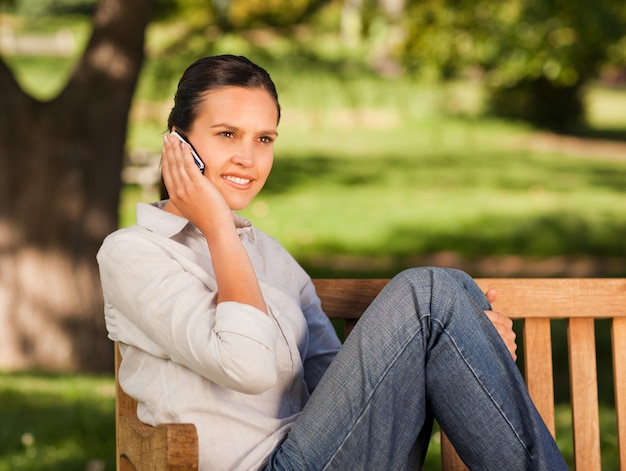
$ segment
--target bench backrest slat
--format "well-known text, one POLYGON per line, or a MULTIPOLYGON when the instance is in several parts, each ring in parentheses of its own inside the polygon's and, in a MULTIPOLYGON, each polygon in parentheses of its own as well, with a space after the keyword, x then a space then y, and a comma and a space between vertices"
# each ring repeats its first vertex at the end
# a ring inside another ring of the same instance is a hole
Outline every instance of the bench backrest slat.
POLYGON ((388 279, 370 279, 366 280, 354 279, 313 279, 314 283, 319 296, 322 300, 322 305, 325 312, 331 319, 337 318, 344 319, 357 319, 360 317, 380 291, 389 281, 388 279))
POLYGON ((569 344, 570 383, 572 409, 572 421, 574 432, 574 448, 576 469, 585 470, 601 470, 599 427, 598 396, 594 318, 578 318, 569 320, 568 334, 569 344))
POLYGON ((513 318, 529 318, 538 317, 561 318, 589 317, 600 318, 626 317, 625 301, 626 297, 626 279, 599 279, 595 278, 563 279, 504 279, 477 279, 478 284, 484 289, 491 287, 496 288, 499 294, 496 303, 496 308, 513 318))
MULTIPOLYGON (((626 471, 626 318, 617 318, 612 320, 613 365, 614 369, 615 402, 618 434, 619 454, 620 470, 626 471)), ((623 307, 626 309, 626 302, 623 307)))
MULTIPOLYGON (((600 279, 592 278, 570 279, 544 279, 485 278, 476 280, 483 290, 492 287, 498 291, 497 309, 514 318, 548 317, 553 318, 592 317, 599 318, 626 317, 624 305, 626 294, 626 279, 600 279), (597 312, 598 306, 602 306, 601 312, 597 312)), ((314 279, 315 286, 322 295, 324 307, 330 318, 358 318, 388 281, 387 279, 369 279, 365 280, 353 279, 338 280, 334 279, 314 279)))
POLYGON ((544 318, 533 318, 524 320, 523 334, 525 358, 525 377, 529 392, 551 433, 555 437, 555 418, 553 372, 551 333, 550 319, 544 318))

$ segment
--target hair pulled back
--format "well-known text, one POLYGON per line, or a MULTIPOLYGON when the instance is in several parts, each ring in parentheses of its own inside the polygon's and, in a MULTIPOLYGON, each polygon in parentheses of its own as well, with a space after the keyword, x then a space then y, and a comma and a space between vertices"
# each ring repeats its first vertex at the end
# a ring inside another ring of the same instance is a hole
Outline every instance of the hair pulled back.
POLYGON ((275 101, 278 113, 278 117, 280 121, 280 107, 275 86, 268 72, 245 57, 226 54, 201 58, 187 68, 180 79, 174 99, 174 104, 168 119, 168 128, 170 132, 174 127, 188 132, 199 113, 201 104, 207 92, 223 87, 236 86, 247 88, 261 88, 267 91, 275 101))

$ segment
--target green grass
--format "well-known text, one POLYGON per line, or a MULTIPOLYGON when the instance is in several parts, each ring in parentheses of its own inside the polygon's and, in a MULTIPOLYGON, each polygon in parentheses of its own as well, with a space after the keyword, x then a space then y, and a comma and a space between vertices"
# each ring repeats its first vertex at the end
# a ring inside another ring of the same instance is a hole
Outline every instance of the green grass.
POLYGON ((62 375, 26 373, 0 373, 0 471, 84 471, 90 462, 95 469, 115 470, 115 418, 114 379, 110 376, 62 375), (106 468, 97 468, 98 463, 106 468))
MULTIPOLYGON (((626 256, 626 249, 620 237, 626 226, 626 163, 524 151, 502 138, 500 126, 484 121, 481 126, 440 118, 437 129, 415 123, 412 128, 364 131, 327 129, 307 132, 315 148, 302 151, 302 143, 289 142, 279 149, 274 171, 261 197, 246 213, 259 225, 278 237, 290 250, 301 256, 348 254, 367 256, 389 255, 399 257, 450 250, 476 257, 497 254, 545 255, 608 254, 626 256)), ((282 128, 283 134, 301 135, 304 130, 282 128)))
MULTIPOLYGON (((114 378, 107 376, 71 375, 58 375, 39 373, 0 373, 0 471, 84 471, 90 463, 93 469, 113 470, 115 466, 114 403, 114 378)), ((606 405, 601 405, 600 411, 603 470, 617 469, 618 465, 616 421, 614 410, 606 405)), ((566 404, 556 406, 557 441, 569 465, 573 467, 573 454, 571 412, 566 404)), ((435 427, 427 458, 426 469, 435 471, 440 469, 439 434, 435 427)))

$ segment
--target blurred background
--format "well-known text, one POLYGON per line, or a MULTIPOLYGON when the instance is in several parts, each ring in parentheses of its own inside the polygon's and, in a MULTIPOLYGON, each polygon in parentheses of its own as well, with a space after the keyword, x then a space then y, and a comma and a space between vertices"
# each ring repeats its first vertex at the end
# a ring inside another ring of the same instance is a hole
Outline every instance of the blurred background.
MULTIPOLYGON (((106 338, 95 254, 104 237, 118 227, 134 224, 136 202, 158 200, 160 147, 177 82, 185 67, 201 56, 224 53, 243 54, 267 69, 276 83, 283 112, 274 169, 263 192, 243 214, 283 244, 314 277, 388 277, 410 266, 437 265, 461 268, 478 277, 625 277, 626 269, 626 2, 615 0, 585 1, 377 0, 0 0, 0 470, 114 470, 114 399, 111 344, 106 338)), ((608 324, 596 324, 600 381, 603 462, 606 470, 618 469, 608 324)), ((571 462, 571 447, 565 325, 554 324, 558 442, 571 462)), ((427 469, 438 469, 438 450, 432 446, 427 469)))

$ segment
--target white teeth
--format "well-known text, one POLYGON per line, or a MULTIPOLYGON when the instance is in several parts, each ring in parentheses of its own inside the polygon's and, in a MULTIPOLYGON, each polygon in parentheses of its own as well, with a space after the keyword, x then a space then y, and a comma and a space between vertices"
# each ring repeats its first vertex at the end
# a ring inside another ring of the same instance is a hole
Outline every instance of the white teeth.
POLYGON ((249 179, 226 175, 222 177, 227 180, 231 181, 237 184, 244 185, 248 184, 251 180, 249 179))

